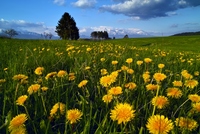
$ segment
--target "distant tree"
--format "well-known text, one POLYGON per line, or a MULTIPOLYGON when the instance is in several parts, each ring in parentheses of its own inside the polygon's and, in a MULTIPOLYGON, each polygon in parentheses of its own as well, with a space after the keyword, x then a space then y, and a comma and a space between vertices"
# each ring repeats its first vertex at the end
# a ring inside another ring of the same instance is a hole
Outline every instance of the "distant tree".
POLYGON ((65 39, 75 40, 79 39, 79 30, 76 25, 76 23, 73 17, 70 16, 69 13, 65 12, 62 16, 62 18, 58 21, 58 25, 56 27, 56 31, 55 31, 60 37, 61 38, 67 40, 65 39))
POLYGON ((96 38, 101 39, 108 39, 109 37, 107 31, 102 32, 104 31, 94 31, 91 33, 91 37, 94 39, 98 39, 96 38))
POLYGON ((2 32, 6 34, 11 38, 15 36, 19 34, 13 29, 9 29, 2 32))
POLYGON ((129 38, 127 34, 123 37, 125 38, 129 38))

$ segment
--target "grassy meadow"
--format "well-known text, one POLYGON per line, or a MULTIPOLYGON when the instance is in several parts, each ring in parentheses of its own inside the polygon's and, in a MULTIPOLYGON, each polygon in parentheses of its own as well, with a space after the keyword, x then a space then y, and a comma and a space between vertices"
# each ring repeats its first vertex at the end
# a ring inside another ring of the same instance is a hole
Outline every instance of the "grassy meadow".
POLYGON ((0 39, 0 133, 9 134, 21 134, 25 133, 32 134, 120 134, 146 134, 150 133, 155 134, 195 134, 200 133, 200 78, 199 74, 200 70, 200 36, 182 36, 178 37, 167 37, 120 39, 100 41, 89 41, 81 40, 75 41, 53 40, 29 40, 7 39, 0 39))

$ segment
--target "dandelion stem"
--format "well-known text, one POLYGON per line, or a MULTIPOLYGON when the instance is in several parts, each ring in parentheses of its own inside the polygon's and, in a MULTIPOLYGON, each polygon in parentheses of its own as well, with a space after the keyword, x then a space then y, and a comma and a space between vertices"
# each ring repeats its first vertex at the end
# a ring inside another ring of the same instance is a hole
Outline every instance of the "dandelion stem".
POLYGON ((26 107, 27 106, 22 106, 24 107, 29 120, 30 120, 33 126, 34 132, 36 134, 37 134, 36 128, 35 125, 32 120, 26 107))
MULTIPOLYGON (((157 88, 156 97, 158 97, 159 91, 159 84, 157 84, 157 88)), ((155 104, 153 108, 152 116, 155 114, 156 106, 155 104)))

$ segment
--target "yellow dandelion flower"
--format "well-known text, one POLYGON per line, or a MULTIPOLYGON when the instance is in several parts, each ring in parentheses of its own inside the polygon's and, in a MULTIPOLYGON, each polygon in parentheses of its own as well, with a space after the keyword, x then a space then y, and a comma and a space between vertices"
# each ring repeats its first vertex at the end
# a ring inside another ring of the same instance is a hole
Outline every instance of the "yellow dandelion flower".
POLYGON ((155 73, 153 76, 153 77, 158 83, 164 80, 164 78, 165 80, 167 76, 165 74, 161 73, 155 73))
POLYGON ((106 94, 108 95, 104 95, 102 99, 105 103, 110 103, 112 101, 113 97, 111 94, 106 94))
POLYGON ((163 64, 158 64, 158 68, 162 69, 162 67, 163 69, 165 65, 163 64))
POLYGON ((111 79, 110 75, 106 75, 108 76, 104 76, 100 78, 100 84, 105 87, 107 87, 111 85, 112 83, 112 77, 111 79))
POLYGON ((128 67, 124 65, 121 67, 121 70, 125 71, 128 70, 128 67))
POLYGON ((12 77, 14 78, 11 79, 20 81, 23 80, 28 79, 28 76, 27 76, 23 74, 19 74, 12 77))
POLYGON ((107 70, 106 69, 102 69, 100 70, 101 74, 101 75, 105 75, 108 74, 107 70))
POLYGON ((189 96, 188 94, 188 99, 195 103, 196 103, 200 102, 200 96, 197 94, 190 94, 189 96))
POLYGON ((36 75, 42 75, 42 73, 44 70, 44 68, 42 67, 37 67, 34 72, 36 75))
POLYGON ((0 84, 5 83, 7 81, 4 79, 0 79, 0 84))
POLYGON ((150 81, 150 77, 149 72, 145 72, 145 74, 144 72, 142 76, 145 83, 150 81))
POLYGON ((8 69, 9 68, 4 68, 4 71, 7 71, 8 69))
POLYGON ((87 66, 86 65, 85 70, 90 70, 90 68, 91 67, 87 66))
POLYGON ((131 90, 135 89, 137 86, 134 82, 130 82, 126 84, 125 83, 125 87, 131 90))
POLYGON ((142 62, 144 61, 140 61, 140 60, 135 63, 139 66, 144 63, 142 62))
POLYGON ((61 70, 57 73, 57 77, 65 77, 67 74, 68 73, 64 70, 61 70))
POLYGON ((176 126, 180 127, 182 129, 186 129, 190 131, 194 130, 198 127, 198 123, 194 120, 189 118, 179 117, 180 118, 176 118, 175 122, 176 126))
POLYGON ((200 102, 196 103, 193 103, 192 106, 195 111, 200 112, 200 102))
POLYGON ((177 88, 173 87, 175 88, 168 88, 167 91, 167 96, 169 97, 176 98, 180 98, 182 95, 182 91, 177 88))
POLYGON ((119 86, 115 87, 112 87, 112 88, 108 90, 108 94, 115 95, 123 94, 122 93, 122 88, 119 86))
POLYGON ((155 96, 152 100, 152 104, 158 108, 158 109, 162 109, 163 108, 168 104, 169 104, 168 98, 164 96, 155 96))
POLYGON ((93 49, 91 48, 87 48, 86 51, 91 51, 93 49))
POLYGON ((148 63, 152 62, 152 59, 148 58, 146 58, 144 59, 145 63, 148 63))
POLYGON ((198 85, 198 81, 193 79, 194 80, 186 80, 185 82, 185 86, 192 89, 198 85))
POLYGON ((50 112, 50 117, 54 117, 58 111, 59 110, 61 111, 59 111, 61 115, 64 115, 65 111, 65 104, 64 104, 60 102, 59 102, 55 104, 52 108, 50 112))
POLYGON ((52 73, 48 73, 45 78, 47 80, 50 78, 55 77, 57 74, 57 72, 50 72, 52 73))
POLYGON ((79 89, 80 88, 84 86, 88 83, 88 80, 82 80, 78 85, 79 89))
POLYGON ((173 86, 178 87, 182 87, 183 84, 182 81, 174 81, 173 84, 173 86))
POLYGON ((128 69, 127 72, 129 74, 133 74, 134 72, 134 70, 132 69, 128 69))
POLYGON ((27 134, 27 133, 26 129, 24 125, 23 125, 19 127, 15 129, 14 129, 9 133, 11 134, 27 134))
POLYGON ((26 114, 20 114, 16 116, 10 121, 9 128, 8 126, 9 131, 13 131, 13 130, 23 126, 26 120, 28 119, 26 114))
POLYGON ((134 112, 135 112, 130 104, 126 103, 122 104, 124 103, 120 103, 116 105, 112 111, 111 109, 110 118, 114 121, 118 121, 118 124, 124 123, 125 124, 127 122, 131 121, 131 118, 132 120, 135 116, 134 112))
POLYGON ((166 134, 170 132, 173 128, 174 127, 173 124, 172 120, 170 120, 166 117, 163 115, 155 115, 151 116, 148 120, 148 121, 146 125, 147 128, 151 134, 166 134))
POLYGON ((158 85, 152 84, 148 84, 147 86, 146 84, 146 89, 150 91, 154 91, 158 89, 158 85))
POLYGON ((48 89, 48 87, 41 87, 42 92, 43 91, 47 91, 48 89))
POLYGON ((199 71, 195 71, 194 74, 195 76, 199 76, 199 71))
POLYGON ((27 100, 28 96, 27 95, 23 95, 17 98, 19 99, 16 100, 16 104, 19 105, 23 106, 25 101, 27 100))
POLYGON ((75 77, 76 79, 75 73, 69 73, 69 80, 71 81, 75 80, 75 77))
POLYGON ((132 58, 128 58, 127 60, 126 58, 126 63, 128 63, 129 64, 133 62, 133 59, 132 58))
POLYGON ((73 124, 80 120, 82 115, 84 114, 79 110, 77 109, 70 109, 72 110, 68 110, 66 116, 67 120, 71 121, 70 122, 70 124, 73 124))
POLYGON ((194 77, 190 74, 189 74, 187 70, 183 70, 181 73, 182 76, 186 79, 192 79, 194 77))
POLYGON ((115 60, 115 61, 110 62, 113 64, 111 65, 114 65, 119 64, 117 63, 119 62, 115 60))
POLYGON ((39 84, 34 84, 28 87, 28 92, 31 96, 32 93, 35 93, 39 90, 40 86, 39 84))
POLYGON ((101 62, 105 61, 105 58, 101 58, 100 60, 101 62))

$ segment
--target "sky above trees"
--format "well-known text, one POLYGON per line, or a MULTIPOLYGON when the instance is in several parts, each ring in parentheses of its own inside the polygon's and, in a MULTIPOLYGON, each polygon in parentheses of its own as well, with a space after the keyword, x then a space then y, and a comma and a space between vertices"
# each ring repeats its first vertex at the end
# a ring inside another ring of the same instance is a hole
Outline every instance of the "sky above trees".
POLYGON ((121 35, 143 34, 159 36, 166 35, 170 35, 182 32, 189 32, 200 31, 200 19, 199 15, 200 11, 200 0, 35 0, 31 1, 23 0, 2 0, 0 7, 0 31, 5 29, 12 28, 16 30, 23 31, 27 31, 39 33, 50 32, 54 35, 56 35, 55 28, 59 20, 62 16, 64 12, 68 12, 75 20, 81 36, 85 35, 89 37, 92 31, 107 31, 110 36, 121 35))

